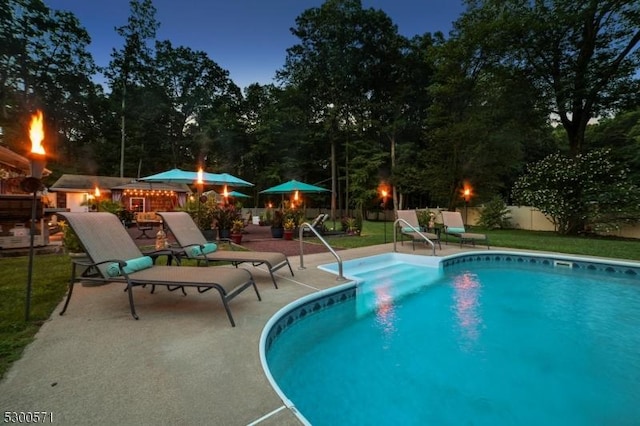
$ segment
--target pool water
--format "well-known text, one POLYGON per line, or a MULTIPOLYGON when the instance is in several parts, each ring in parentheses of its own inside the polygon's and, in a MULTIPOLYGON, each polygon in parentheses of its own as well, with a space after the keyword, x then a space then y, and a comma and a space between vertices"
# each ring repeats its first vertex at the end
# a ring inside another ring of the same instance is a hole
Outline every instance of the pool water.
POLYGON ((536 425, 637 425, 640 418, 640 290, 637 277, 576 273, 571 270, 542 269, 525 265, 457 265, 442 269, 407 264, 393 265, 391 274, 383 269, 362 273, 356 298, 305 318, 286 329, 270 348, 266 356, 270 373, 281 390, 303 416, 313 425, 411 424, 536 425), (398 292, 397 286, 409 287, 407 292, 398 292), (364 310, 361 298, 369 298, 364 310))

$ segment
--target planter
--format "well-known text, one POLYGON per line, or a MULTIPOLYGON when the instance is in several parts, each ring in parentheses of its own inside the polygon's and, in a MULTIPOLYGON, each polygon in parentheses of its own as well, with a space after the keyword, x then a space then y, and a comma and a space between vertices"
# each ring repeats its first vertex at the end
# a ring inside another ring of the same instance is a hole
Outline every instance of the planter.
POLYGON ((230 237, 230 229, 219 229, 219 238, 222 239, 229 239, 230 237))
POLYGON ((231 236, 231 240, 236 244, 241 244, 242 240, 242 233, 232 233, 231 236))
POLYGON ((293 238, 294 230, 284 230, 283 235, 285 240, 292 240, 293 238))
POLYGON ((284 230, 284 228, 273 228, 272 226, 271 231, 271 233, 273 238, 283 238, 284 230))
POLYGON ((206 240, 209 242, 217 240, 217 229, 206 229, 201 231, 206 240))

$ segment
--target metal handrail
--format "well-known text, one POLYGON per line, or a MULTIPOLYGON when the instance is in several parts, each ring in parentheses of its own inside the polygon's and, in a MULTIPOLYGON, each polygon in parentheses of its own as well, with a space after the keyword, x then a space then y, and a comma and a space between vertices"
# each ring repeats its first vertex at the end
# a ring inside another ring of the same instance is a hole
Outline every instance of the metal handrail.
POLYGON ((343 275, 343 265, 341 257, 337 254, 327 242, 310 223, 305 222, 300 225, 299 230, 300 252, 300 264, 299 269, 305 269, 304 265, 303 254, 303 234, 304 228, 310 229, 323 244, 324 244, 337 260, 338 264, 339 272, 337 280, 347 280, 343 275))
POLYGON ((394 243, 393 248, 394 252, 397 252, 396 247, 398 227, 398 224, 402 222, 402 223, 406 225, 410 228, 430 244, 433 252, 433 256, 437 255, 436 254, 436 250, 434 242, 431 240, 419 230, 405 220, 399 217, 394 223, 394 243))

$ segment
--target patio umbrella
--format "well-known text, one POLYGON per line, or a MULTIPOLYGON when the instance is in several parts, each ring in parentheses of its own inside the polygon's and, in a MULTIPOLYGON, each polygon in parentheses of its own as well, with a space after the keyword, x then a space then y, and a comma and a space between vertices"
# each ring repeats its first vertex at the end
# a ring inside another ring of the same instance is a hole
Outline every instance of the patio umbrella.
POLYGON ((212 173, 204 172, 204 178, 205 182, 211 181, 216 185, 225 185, 235 187, 249 187, 255 185, 239 178, 227 173, 212 173))
POLYGON ((294 180, 289 181, 264 190, 259 192, 262 194, 280 194, 291 193, 297 191, 303 193, 314 193, 329 192, 330 190, 317 186, 294 180))
POLYGON ((137 179, 140 181, 155 182, 179 183, 182 184, 192 184, 198 180, 197 173, 198 172, 186 171, 176 168, 170 170, 152 175, 137 179))
POLYGON ((250 198, 250 196, 240 192, 236 191, 233 191, 229 192, 228 196, 238 198, 250 198))
MULTIPOLYGON (((139 181, 156 182, 168 182, 188 184, 193 184, 197 182, 198 178, 198 172, 192 171, 186 171, 176 168, 170 170, 138 179, 139 181)), ((203 184, 208 185, 248 186, 253 186, 253 184, 241 179, 227 173, 215 173, 203 172, 202 175, 203 184)))

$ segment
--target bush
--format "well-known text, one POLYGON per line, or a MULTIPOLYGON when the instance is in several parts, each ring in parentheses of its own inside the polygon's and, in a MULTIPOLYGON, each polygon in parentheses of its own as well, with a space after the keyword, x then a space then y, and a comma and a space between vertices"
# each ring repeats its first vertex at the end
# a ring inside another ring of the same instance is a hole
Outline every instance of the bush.
POLYGON ((487 203, 482 210, 478 224, 489 229, 502 229, 511 227, 510 220, 510 213, 503 199, 496 195, 492 200, 487 203))

